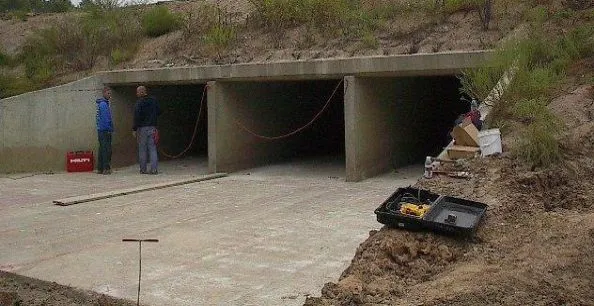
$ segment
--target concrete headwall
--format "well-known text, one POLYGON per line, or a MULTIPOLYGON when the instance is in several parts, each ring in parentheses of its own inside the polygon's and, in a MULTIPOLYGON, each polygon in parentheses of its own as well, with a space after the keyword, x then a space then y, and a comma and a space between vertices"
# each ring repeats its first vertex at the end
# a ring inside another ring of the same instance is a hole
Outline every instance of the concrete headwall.
POLYGON ((0 100, 0 172, 65 170, 65 153, 74 150, 94 150, 97 142, 95 127, 95 99, 101 95, 102 86, 96 77, 91 77, 68 84, 0 100))

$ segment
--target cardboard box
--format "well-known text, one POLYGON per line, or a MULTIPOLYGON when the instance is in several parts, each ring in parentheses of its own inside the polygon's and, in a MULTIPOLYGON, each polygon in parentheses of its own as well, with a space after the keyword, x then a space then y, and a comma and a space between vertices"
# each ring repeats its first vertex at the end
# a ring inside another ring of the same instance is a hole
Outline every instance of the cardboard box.
POLYGON ((447 149, 449 158, 454 159, 474 158, 480 151, 479 147, 455 145, 447 149))
POLYGON ((478 129, 471 123, 466 121, 461 124, 454 127, 453 132, 452 130, 451 135, 455 141, 455 145, 463 146, 478 147, 480 146, 479 137, 478 135, 479 133, 478 129))

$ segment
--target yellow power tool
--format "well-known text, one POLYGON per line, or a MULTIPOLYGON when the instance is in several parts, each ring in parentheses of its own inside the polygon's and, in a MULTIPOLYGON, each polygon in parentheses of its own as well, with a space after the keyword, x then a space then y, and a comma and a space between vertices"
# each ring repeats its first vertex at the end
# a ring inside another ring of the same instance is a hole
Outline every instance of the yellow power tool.
POLYGON ((421 218, 425 215, 431 206, 429 205, 422 204, 402 203, 401 206, 400 211, 402 214, 411 215, 416 217, 421 218))

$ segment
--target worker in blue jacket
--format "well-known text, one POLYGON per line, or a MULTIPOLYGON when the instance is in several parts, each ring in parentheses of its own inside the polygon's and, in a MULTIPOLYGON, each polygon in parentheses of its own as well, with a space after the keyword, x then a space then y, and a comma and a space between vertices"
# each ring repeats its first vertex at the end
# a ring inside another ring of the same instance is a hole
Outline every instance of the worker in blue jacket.
POLYGON ((97 109, 96 116, 96 122, 99 144, 98 165, 98 169, 97 173, 108 175, 112 173, 111 168, 112 142, 113 125, 110 105, 111 93, 111 89, 108 87, 104 87, 102 97, 96 100, 97 109))

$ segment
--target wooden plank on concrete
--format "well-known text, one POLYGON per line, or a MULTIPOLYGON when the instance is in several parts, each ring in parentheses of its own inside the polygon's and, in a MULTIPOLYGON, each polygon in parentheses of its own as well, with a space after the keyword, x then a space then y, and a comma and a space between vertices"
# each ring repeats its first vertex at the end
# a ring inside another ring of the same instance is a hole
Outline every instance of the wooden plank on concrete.
POLYGON ((137 187, 106 192, 87 195, 79 196, 56 200, 53 201, 53 204, 61 206, 66 206, 110 198, 127 195, 148 191, 156 190, 204 181, 209 180, 226 177, 227 173, 217 173, 214 174, 188 179, 155 184, 145 185, 137 187))

